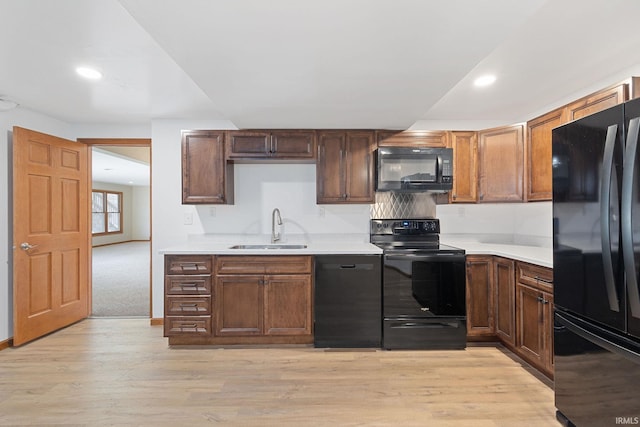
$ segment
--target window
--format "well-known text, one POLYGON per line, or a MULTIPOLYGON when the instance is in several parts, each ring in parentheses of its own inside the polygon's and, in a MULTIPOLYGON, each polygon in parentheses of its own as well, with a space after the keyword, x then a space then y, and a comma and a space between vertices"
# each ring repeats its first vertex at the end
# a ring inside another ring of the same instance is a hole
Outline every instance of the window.
POLYGON ((109 191, 93 190, 92 193, 92 234, 95 235, 117 233, 122 233, 122 193, 109 191))

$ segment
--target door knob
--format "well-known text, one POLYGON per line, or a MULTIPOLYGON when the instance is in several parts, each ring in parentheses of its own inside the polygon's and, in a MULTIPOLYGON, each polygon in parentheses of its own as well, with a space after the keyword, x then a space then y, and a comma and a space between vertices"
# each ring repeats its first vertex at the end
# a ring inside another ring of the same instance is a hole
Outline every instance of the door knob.
POLYGON ((29 243, 25 242, 24 242, 20 244, 20 248, 25 251, 27 251, 35 248, 39 245, 30 245, 29 243))

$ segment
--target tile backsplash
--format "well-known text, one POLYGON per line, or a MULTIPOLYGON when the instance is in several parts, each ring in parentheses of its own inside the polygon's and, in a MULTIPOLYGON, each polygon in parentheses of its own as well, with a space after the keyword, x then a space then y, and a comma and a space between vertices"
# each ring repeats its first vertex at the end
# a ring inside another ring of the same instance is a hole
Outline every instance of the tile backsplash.
POLYGON ((370 210, 370 217, 373 219, 398 218, 434 218, 436 215, 436 207, 435 196, 431 193, 406 193, 384 192, 376 192, 376 204, 372 204, 370 210))

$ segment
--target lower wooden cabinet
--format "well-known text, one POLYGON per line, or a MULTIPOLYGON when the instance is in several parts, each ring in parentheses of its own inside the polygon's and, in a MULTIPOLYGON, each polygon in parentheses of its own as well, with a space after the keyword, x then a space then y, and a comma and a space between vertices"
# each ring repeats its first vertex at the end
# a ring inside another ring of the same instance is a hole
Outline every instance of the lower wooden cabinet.
POLYGON ((519 262, 516 287, 516 300, 517 326, 516 349, 519 355, 549 376, 553 376, 553 312, 552 271, 541 267, 519 262))
POLYGON ((165 255, 165 300, 164 335, 169 338, 169 345, 210 344, 230 345, 239 344, 313 344, 312 278, 313 260, 312 256, 239 256, 165 255))
POLYGON ((553 290, 552 281, 553 273, 551 269, 506 258, 488 255, 468 255, 466 259, 467 289, 467 341, 477 341, 498 340, 511 350, 549 377, 553 378, 553 290))
POLYGON ((515 262, 510 259, 499 257, 494 257, 495 302, 496 306, 495 312, 496 316, 496 334, 501 341, 511 345, 515 345, 516 330, 515 307, 515 262))
POLYGON ((469 340, 475 340, 485 338, 491 338, 495 336, 495 318, 494 311, 495 307, 494 296, 493 261, 493 257, 489 255, 468 255, 466 258, 466 283, 467 319, 467 336, 469 340))

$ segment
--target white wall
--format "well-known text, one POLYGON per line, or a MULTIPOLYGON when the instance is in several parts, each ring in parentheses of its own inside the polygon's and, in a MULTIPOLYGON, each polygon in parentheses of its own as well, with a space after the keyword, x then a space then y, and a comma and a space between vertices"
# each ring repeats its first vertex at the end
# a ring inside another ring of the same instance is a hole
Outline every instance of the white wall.
POLYGON ((133 240, 150 240, 151 236, 151 226, 150 217, 151 213, 150 194, 150 186, 132 186, 132 200, 133 206, 131 222, 132 223, 131 238, 133 240))
POLYGON ((436 214, 440 220, 441 232, 443 237, 463 234, 480 242, 510 244, 510 243, 548 247, 552 246, 552 237, 553 227, 551 202, 528 202, 530 203, 460 204, 437 205, 436 214))

